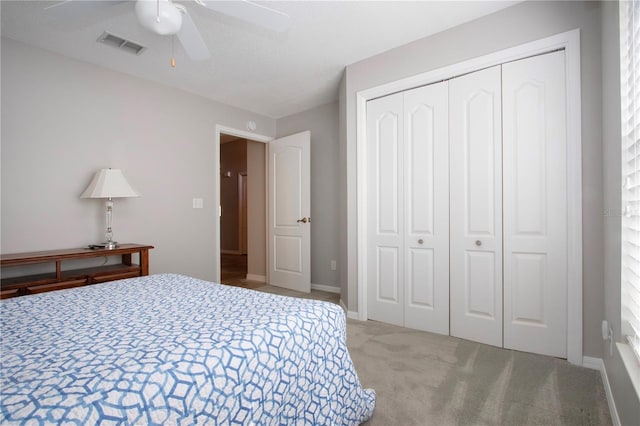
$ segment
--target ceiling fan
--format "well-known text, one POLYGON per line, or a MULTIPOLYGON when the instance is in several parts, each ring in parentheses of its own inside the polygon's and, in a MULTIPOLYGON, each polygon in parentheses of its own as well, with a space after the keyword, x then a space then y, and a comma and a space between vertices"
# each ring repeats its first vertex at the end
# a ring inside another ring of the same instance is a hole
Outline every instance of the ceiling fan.
MULTIPOLYGON (((171 0, 135 0, 135 10, 138 21, 145 29, 160 35, 175 35, 179 40, 188 56, 193 60, 206 60, 211 56, 208 48, 185 5, 171 0)), ((275 32, 284 32, 290 27, 291 21, 289 16, 282 12, 248 0, 233 0, 229 1, 209 0, 191 0, 192 2, 211 10, 230 16, 275 32)), ((60 3, 46 7, 47 11, 55 9, 57 13, 64 13, 69 18, 68 10, 70 6, 76 7, 79 3, 85 3, 84 8, 92 7, 93 11, 98 7, 123 2, 105 1, 82 1, 67 0, 60 3)), ((71 15, 83 13, 80 9, 71 15)))

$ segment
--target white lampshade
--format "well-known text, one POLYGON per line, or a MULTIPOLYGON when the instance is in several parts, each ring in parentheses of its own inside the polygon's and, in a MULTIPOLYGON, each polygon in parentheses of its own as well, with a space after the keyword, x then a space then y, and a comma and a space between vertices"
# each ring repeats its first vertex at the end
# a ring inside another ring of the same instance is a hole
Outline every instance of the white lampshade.
POLYGON ((141 195, 131 187, 122 173, 121 169, 100 169, 94 176, 92 180, 81 196, 81 198, 110 198, 133 197, 137 197, 141 195))

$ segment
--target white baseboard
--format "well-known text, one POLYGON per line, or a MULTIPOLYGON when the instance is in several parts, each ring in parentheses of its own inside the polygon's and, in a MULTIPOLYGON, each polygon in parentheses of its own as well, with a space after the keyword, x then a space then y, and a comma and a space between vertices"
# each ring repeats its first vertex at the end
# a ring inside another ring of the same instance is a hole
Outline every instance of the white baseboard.
POLYGON ((358 320, 360 321, 358 312, 354 311, 347 311, 347 317, 351 319, 358 320))
POLYGON ((264 275, 247 274, 246 276, 246 280, 260 282, 265 282, 266 284, 266 276, 264 275))
POLYGON ((592 369, 600 371, 605 391, 610 412, 611 413, 612 423, 615 426, 621 426, 620 419, 616 407, 604 362, 601 358, 583 356, 583 367, 592 369))
POLYGON ((340 294, 341 290, 339 287, 332 286, 320 284, 315 284, 311 283, 311 289, 314 290, 318 290, 332 293, 336 294, 340 294))
POLYGON ((339 303, 343 310, 345 311, 347 318, 357 320, 359 320, 359 317, 357 312, 351 311, 348 310, 343 300, 341 298, 339 302, 339 303))
POLYGON ((349 318, 353 319, 357 321, 360 321, 360 317, 356 311, 347 311, 347 318, 349 318))
POLYGON ((590 357, 584 356, 582 365, 583 367, 596 370, 601 371, 604 369, 604 363, 602 359, 600 358, 590 357))

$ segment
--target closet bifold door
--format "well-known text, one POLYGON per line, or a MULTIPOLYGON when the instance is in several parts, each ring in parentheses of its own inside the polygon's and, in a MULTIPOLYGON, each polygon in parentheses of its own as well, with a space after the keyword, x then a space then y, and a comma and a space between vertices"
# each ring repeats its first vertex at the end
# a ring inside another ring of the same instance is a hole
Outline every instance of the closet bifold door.
POLYGON ((405 327, 449 335, 449 202, 448 167, 448 81, 407 91, 404 94, 404 141, 405 237, 404 241, 405 261, 405 327))
POLYGON ((502 303, 502 167, 501 78, 500 65, 449 80, 450 187, 450 335, 496 346, 502 347, 503 308, 502 303))
POLYGON ((367 103, 367 299, 369 319, 442 334, 449 334, 449 262, 448 137, 448 104, 447 81, 372 100, 367 103))
POLYGON ((559 51, 504 64, 503 69, 504 246, 504 347, 563 358, 567 358, 567 204, 565 80, 564 51, 559 51))
POLYGON ((403 168, 403 94, 399 93, 367 102, 367 227, 368 231, 367 254, 367 276, 368 282, 367 295, 368 315, 369 319, 397 325, 404 326, 404 257, 403 242, 404 228, 403 217, 404 213, 403 168))

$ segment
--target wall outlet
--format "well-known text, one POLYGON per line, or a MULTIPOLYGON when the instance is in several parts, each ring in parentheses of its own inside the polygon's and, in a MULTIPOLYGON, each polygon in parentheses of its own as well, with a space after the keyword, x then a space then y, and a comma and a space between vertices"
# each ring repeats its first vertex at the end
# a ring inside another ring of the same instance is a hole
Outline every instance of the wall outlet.
POLYGON ((337 269, 337 262, 334 260, 333 259, 330 263, 330 267, 332 271, 338 270, 337 269))

